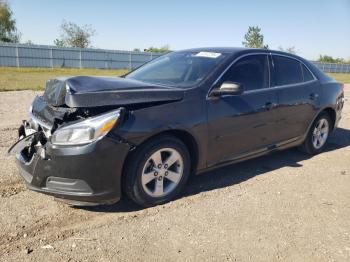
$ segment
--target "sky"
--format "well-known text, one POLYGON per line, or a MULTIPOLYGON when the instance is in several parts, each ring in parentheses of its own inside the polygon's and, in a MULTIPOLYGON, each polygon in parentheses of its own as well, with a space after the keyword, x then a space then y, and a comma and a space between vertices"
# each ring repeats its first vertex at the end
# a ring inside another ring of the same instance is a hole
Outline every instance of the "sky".
POLYGON ((60 36, 60 26, 63 20, 70 21, 80 25, 90 24, 97 34, 92 38, 92 45, 96 48, 127 50, 138 48, 142 50, 151 46, 160 47, 168 44, 171 50, 178 50, 197 47, 230 46, 242 46, 243 37, 249 26, 259 26, 264 36, 264 42, 272 49, 276 49, 280 46, 285 48, 294 46, 298 54, 308 59, 316 59, 321 54, 350 59, 350 0, 220 0, 161 0, 123 0, 7 0, 11 7, 17 22, 17 28, 22 34, 22 42, 30 40, 35 44, 52 45, 54 40, 60 36))

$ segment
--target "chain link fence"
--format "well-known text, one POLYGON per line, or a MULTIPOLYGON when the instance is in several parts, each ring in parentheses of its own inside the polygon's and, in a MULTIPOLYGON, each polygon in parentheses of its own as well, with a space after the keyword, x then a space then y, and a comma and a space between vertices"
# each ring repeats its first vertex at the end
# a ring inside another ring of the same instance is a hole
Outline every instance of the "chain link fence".
POLYGON ((350 64, 331 63, 324 63, 315 61, 311 61, 311 62, 324 72, 329 73, 350 73, 350 64))
MULTIPOLYGON (((133 69, 161 55, 160 53, 139 52, 115 50, 68 48, 60 48, 55 46, 33 45, 10 44, 0 43, 0 67, 36 67, 59 68, 89 68, 112 69, 133 69)), ((350 73, 350 64, 340 64, 324 63, 312 61, 318 68, 327 73, 350 73)))

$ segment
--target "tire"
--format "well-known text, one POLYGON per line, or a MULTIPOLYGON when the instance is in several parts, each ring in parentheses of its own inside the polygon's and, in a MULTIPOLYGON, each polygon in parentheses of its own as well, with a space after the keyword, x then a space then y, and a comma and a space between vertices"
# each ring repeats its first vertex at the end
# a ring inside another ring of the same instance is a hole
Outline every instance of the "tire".
POLYGON ((313 123, 303 144, 300 148, 302 151, 306 153, 311 155, 315 155, 321 153, 325 147, 327 143, 332 128, 331 124, 332 122, 329 115, 325 112, 323 112, 317 117, 313 123), (324 132, 322 136, 322 130, 319 134, 320 128, 319 130, 321 124, 321 129, 323 128, 324 132), (315 142, 317 139, 320 143, 315 142), (322 140, 318 140, 317 137, 321 139, 322 140), (326 128, 327 126, 327 130, 326 132, 326 128), (318 128, 318 133, 317 131, 318 128))
POLYGON ((154 138, 137 148, 128 158, 124 167, 123 182, 123 189, 127 196, 136 203, 144 207, 148 207, 165 203, 175 198, 183 189, 188 179, 190 172, 190 156, 187 148, 182 141, 172 136, 167 135, 154 138))

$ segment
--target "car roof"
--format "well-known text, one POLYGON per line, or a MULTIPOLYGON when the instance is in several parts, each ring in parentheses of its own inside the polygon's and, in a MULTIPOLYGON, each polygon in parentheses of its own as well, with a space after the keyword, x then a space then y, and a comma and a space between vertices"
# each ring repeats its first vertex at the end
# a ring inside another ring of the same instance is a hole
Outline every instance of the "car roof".
POLYGON ((266 53, 279 54, 288 56, 304 60, 306 60, 296 55, 288 53, 282 51, 267 49, 252 48, 234 47, 203 47, 201 48, 194 48, 183 50, 178 50, 179 52, 183 51, 192 52, 209 52, 226 53, 234 55, 241 54, 255 53, 257 52, 262 53, 266 53))
POLYGON ((298 60, 303 62, 314 74, 319 79, 323 79, 328 80, 329 78, 320 70, 312 63, 305 59, 297 55, 277 50, 265 49, 252 48, 234 47, 203 47, 201 48, 194 48, 182 50, 174 51, 177 52, 208 52, 225 53, 229 54, 232 59, 234 59, 239 56, 251 53, 263 53, 270 54, 281 55, 297 59, 298 60))
MULTIPOLYGON (((252 49, 240 47, 202 47, 200 48, 194 48, 183 50, 178 50, 180 51, 197 52, 210 52, 227 53, 235 53, 247 50, 247 51, 252 49)), ((257 50, 259 49, 254 49, 257 50)))

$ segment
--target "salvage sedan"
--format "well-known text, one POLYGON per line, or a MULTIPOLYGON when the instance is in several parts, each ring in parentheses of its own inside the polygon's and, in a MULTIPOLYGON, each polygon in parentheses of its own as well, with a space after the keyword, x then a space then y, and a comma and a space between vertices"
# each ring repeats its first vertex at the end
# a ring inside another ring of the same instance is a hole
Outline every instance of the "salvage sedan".
POLYGON ((19 140, 8 152, 16 156, 20 173, 29 189, 54 196, 73 205, 91 205, 116 203, 124 193, 139 205, 150 206, 164 203, 175 198, 183 189, 190 174, 200 173, 210 169, 263 155, 275 151, 298 146, 311 155, 319 153, 324 149, 330 133, 338 126, 344 101, 343 86, 327 76, 303 58, 281 52, 267 50, 235 48, 208 48, 173 52, 162 56, 121 77, 96 77, 82 76, 52 79, 47 82, 44 94, 36 97, 29 111, 29 119, 19 127, 19 140))

